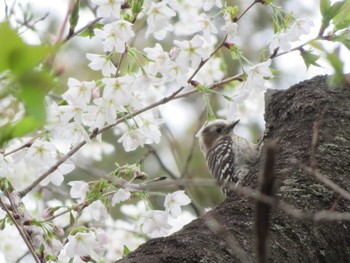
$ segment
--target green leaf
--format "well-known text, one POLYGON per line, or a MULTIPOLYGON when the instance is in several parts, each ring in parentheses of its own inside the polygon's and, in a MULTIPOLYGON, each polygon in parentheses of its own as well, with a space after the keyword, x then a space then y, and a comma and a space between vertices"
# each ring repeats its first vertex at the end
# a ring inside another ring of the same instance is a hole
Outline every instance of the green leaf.
POLYGON ((51 262, 49 261, 53 262, 57 262, 57 260, 58 260, 56 256, 52 255, 46 255, 45 258, 45 262, 51 262))
POLYGON ((350 50, 350 35, 347 31, 343 31, 345 32, 342 32, 342 34, 338 35, 333 38, 333 40, 338 42, 342 44, 349 50, 350 50))
POLYGON ((260 62, 262 62, 266 60, 266 58, 268 50, 267 48, 263 48, 261 51, 260 58, 260 62))
MULTIPOLYGON (((72 225, 72 227, 75 223, 75 218, 72 213, 72 212, 69 213, 70 219, 70 225, 72 225)), ((76 231, 75 233, 77 233, 76 231)))
POLYGON ((37 120, 31 116, 26 116, 18 122, 12 126, 12 127, 9 139, 22 136, 36 129, 40 128, 43 124, 43 123, 37 120))
POLYGON ((95 24, 89 27, 79 34, 79 36, 84 37, 89 37, 90 39, 95 36, 94 30, 95 28, 100 29, 104 28, 103 27, 103 25, 99 23, 95 23, 95 24))
POLYGON ((0 34, 3 40, 6 39, 6 41, 0 41, 0 71, 6 71, 11 79, 5 87, 5 95, 11 94, 24 104, 25 114, 24 118, 13 124, 5 125, 0 131, 0 143, 15 137, 23 135, 40 127, 45 123, 46 115, 44 102, 44 98, 48 92, 54 85, 53 77, 43 69, 35 69, 49 53, 53 49, 43 46, 35 46, 26 44, 18 35, 16 31, 12 29, 8 23, 0 23, 0 34))
POLYGON ((142 0, 134 0, 132 4, 132 9, 131 7, 132 13, 134 18, 136 18, 138 14, 142 11, 143 7, 143 5, 144 1, 142 0))
POLYGON ((320 0, 320 9, 322 16, 325 16, 328 11, 330 7, 330 0, 320 0))
POLYGON ((79 18, 80 0, 76 0, 72 11, 70 15, 69 22, 70 26, 69 33, 71 36, 74 32, 79 19, 79 18))
POLYGON ((339 30, 344 29, 350 26, 350 1, 346 1, 341 7, 341 9, 335 15, 333 19, 333 23, 336 31, 339 30))
POLYGON ((321 57, 315 54, 311 52, 313 51, 307 51, 303 50, 301 53, 301 55, 308 70, 311 64, 312 65, 319 67, 321 66, 316 62, 316 61, 321 57))
POLYGON ((240 50, 238 45, 234 45, 230 48, 231 54, 231 56, 233 60, 240 60, 241 58, 242 52, 240 50))
POLYGON ((1 231, 4 230, 6 224, 6 220, 5 219, 7 218, 2 218, 4 219, 0 220, 0 229, 1 231))
POLYGON ((205 92, 209 90, 210 89, 206 86, 201 84, 199 85, 197 85, 196 88, 199 92, 205 92))
POLYGON ((8 179, 4 177, 0 177, 0 189, 2 192, 6 192, 7 191, 12 192, 14 190, 13 187, 8 179))
POLYGON ((36 66, 46 57, 50 50, 50 48, 43 46, 35 46, 26 44, 10 26, 8 23, 0 23, 0 35, 3 41, 0 41, 0 72, 6 70, 11 70, 14 74, 19 75, 31 69, 36 66))
POLYGON ((225 2, 225 9, 230 15, 231 20, 234 21, 238 13, 239 9, 239 7, 237 5, 233 6, 227 6, 225 2))
POLYGON ((203 98, 206 104, 207 110, 207 119, 208 121, 212 121, 216 119, 216 117, 212 108, 210 104, 208 95, 205 92, 203 95, 203 98))
MULTIPOLYGON (((330 4, 328 3, 321 3, 321 12, 323 17, 322 18, 322 24, 320 32, 324 33, 323 32, 329 25, 331 21, 340 11, 345 3, 345 1, 339 1, 330 6, 330 4), (323 8, 322 6, 323 4, 323 8)), ((339 23, 337 22, 336 22, 337 24, 339 23)))
POLYGON ((343 63, 340 59, 339 53, 340 49, 340 47, 338 47, 331 53, 327 54, 327 58, 330 63, 332 66, 335 72, 334 76, 331 77, 330 83, 332 86, 335 85, 342 83, 344 79, 343 70, 343 63))
POLYGON ((130 253, 130 249, 125 245, 124 244, 123 251, 123 257, 125 257, 130 253))
POLYGON ((338 1, 340 2, 335 2, 329 9, 327 13, 327 17, 328 15, 330 19, 333 19, 340 11, 346 3, 346 1, 338 1))

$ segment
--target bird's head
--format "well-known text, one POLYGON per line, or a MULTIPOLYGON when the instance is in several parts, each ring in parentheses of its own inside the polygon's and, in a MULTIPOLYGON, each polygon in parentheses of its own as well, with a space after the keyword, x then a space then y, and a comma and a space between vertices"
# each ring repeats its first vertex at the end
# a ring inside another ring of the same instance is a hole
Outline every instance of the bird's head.
POLYGON ((223 136, 233 133, 233 128, 238 124, 239 120, 231 122, 224 120, 218 119, 220 120, 215 120, 204 125, 198 132, 196 136, 199 137, 200 147, 203 153, 206 153, 213 145, 217 140, 223 136))

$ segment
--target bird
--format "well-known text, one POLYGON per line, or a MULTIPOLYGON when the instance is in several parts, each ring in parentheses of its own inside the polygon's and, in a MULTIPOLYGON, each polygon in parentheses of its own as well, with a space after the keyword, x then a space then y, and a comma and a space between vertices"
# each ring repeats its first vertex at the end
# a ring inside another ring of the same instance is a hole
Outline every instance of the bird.
POLYGON ((223 194, 227 196, 233 182, 235 186, 240 185, 242 180, 249 172, 251 166, 258 160, 260 153, 260 145, 251 143, 246 139, 237 135, 233 132, 234 127, 238 124, 239 120, 230 122, 222 119, 217 119, 204 125, 197 134, 201 151, 205 158, 208 169, 220 187, 223 194))

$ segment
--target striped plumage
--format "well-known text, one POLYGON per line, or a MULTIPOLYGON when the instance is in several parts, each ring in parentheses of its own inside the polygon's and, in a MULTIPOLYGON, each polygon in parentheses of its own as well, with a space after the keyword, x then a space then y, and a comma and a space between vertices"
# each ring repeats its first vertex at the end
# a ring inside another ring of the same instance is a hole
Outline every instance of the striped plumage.
POLYGON ((243 137, 238 136, 233 133, 233 129, 238 122, 238 121, 229 123, 229 122, 222 120, 216 120, 204 126, 199 132, 199 139, 201 151, 205 157, 208 168, 211 173, 217 181, 218 184, 221 188, 224 194, 227 194, 228 184, 233 182, 237 185, 249 172, 249 166, 255 162, 259 155, 258 145, 251 143, 243 137))

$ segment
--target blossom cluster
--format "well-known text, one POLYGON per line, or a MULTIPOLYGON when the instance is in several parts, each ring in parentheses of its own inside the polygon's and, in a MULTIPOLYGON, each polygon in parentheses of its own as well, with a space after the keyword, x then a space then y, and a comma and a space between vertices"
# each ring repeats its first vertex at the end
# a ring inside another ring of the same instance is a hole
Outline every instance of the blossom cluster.
POLYGON ((292 47, 292 42, 294 42, 299 41, 301 36, 307 34, 309 34, 313 25, 313 24, 312 20, 308 19, 297 19, 293 24, 291 27, 276 33, 273 37, 271 42, 269 46, 271 52, 274 52, 275 49, 278 48, 283 51, 290 51, 292 47))
MULTIPOLYGON (((167 235, 169 230, 173 227, 169 223, 169 216, 176 218, 181 215, 181 206, 186 206, 191 202, 190 198, 186 195, 184 191, 175 191, 177 192, 167 194, 164 203, 165 210, 151 210, 143 208, 141 213, 137 215, 138 217, 137 223, 132 227, 125 225, 130 231, 141 231, 151 237, 162 236, 167 235)), ((114 235, 107 235, 107 232, 101 228, 93 228, 87 229, 83 228, 68 236, 68 240, 58 257, 61 259, 66 258, 74 258, 78 256, 88 256, 94 255, 95 259, 102 256, 107 250, 108 244, 113 241, 114 235)), ((104 204, 99 200, 92 202, 84 211, 80 219, 90 223, 94 220, 101 224, 105 222, 107 229, 116 225, 108 213, 104 204)), ((89 184, 82 181, 73 181, 68 184, 72 186, 70 193, 71 197, 82 202, 86 200, 89 189, 89 184)), ((133 193, 129 191, 127 186, 114 191, 110 205, 114 206, 130 199, 133 193)), ((60 224, 63 228, 68 222, 63 223, 60 220, 60 224)), ((135 244, 129 244, 130 248, 135 248, 135 244)))

